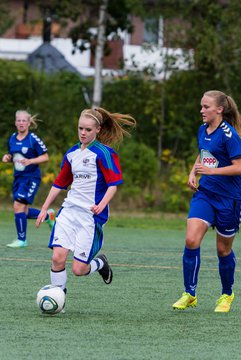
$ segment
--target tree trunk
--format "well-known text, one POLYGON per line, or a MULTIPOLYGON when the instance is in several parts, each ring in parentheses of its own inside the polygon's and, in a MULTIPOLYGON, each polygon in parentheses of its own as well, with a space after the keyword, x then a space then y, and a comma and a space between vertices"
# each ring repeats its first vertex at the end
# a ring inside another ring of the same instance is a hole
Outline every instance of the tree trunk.
POLYGON ((162 75, 163 73, 162 84, 160 103, 160 114, 159 123, 158 144, 158 155, 160 170, 161 172, 161 167, 162 163, 161 158, 163 150, 163 132, 165 120, 165 89, 167 77, 167 73, 168 53, 168 49, 167 47, 163 47, 164 41, 164 35, 163 30, 159 32, 159 43, 161 47, 161 55, 163 64, 162 75))
POLYGON ((96 106, 100 106, 102 98, 102 73, 103 63, 104 47, 106 39, 106 24, 107 12, 108 0, 103 0, 103 1, 100 7, 99 14, 98 30, 97 43, 95 51, 95 76, 94 83, 93 102, 92 106, 94 107, 96 106))

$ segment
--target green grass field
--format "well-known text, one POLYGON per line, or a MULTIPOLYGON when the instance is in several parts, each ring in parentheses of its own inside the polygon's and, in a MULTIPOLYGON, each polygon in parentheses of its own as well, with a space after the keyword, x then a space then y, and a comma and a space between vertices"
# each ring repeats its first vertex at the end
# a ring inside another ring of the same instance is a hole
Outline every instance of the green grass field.
POLYGON ((114 271, 113 283, 109 286, 105 285, 98 273, 84 278, 75 278, 71 272, 71 255, 68 262, 68 290, 66 313, 53 316, 42 315, 35 304, 36 294, 41 287, 49 283, 49 274, 51 259, 51 251, 47 247, 50 232, 46 224, 36 231, 33 221, 29 222, 28 235, 30 246, 25 249, 9 249, 5 245, 16 237, 12 213, 0 211, 1 280, 0 353, 0 360, 55 359, 123 360, 216 359, 241 359, 240 345, 241 339, 241 282, 240 235, 237 236, 234 248, 237 258, 237 267, 235 287, 235 298, 231 312, 227 314, 214 313, 215 301, 220 295, 220 285, 215 248, 215 233, 211 229, 206 237, 202 247, 202 263, 199 277, 198 296, 198 307, 184 311, 172 311, 172 305, 183 292, 182 267, 181 265, 185 231, 185 218, 157 216, 118 216, 114 214, 105 229, 105 242, 103 250, 107 255, 114 271))

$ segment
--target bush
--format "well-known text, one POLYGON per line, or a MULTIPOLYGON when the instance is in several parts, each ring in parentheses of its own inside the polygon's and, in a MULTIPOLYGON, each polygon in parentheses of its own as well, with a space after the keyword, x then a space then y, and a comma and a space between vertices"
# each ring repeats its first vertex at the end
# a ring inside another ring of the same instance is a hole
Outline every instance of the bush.
POLYGON ((184 161, 180 161, 178 160, 170 167, 168 169, 162 177, 160 182, 161 200, 161 205, 162 203, 161 209, 164 211, 172 212, 187 211, 189 207, 189 202, 192 195, 192 191, 190 189, 187 185, 188 175, 187 169, 184 161))
POLYGON ((82 109, 86 107, 86 103, 84 97, 84 91, 88 84, 77 74, 69 73, 60 73, 49 75, 32 70, 27 64, 19 62, 0 60, 0 70, 1 74, 0 83, 0 100, 1 104, 0 113, 0 127, 1 139, 0 150, 5 152, 6 148, 7 140, 11 133, 15 131, 15 112, 19 109, 25 109, 34 114, 38 114, 38 118, 42 120, 38 125, 37 134, 43 139, 51 153, 60 152, 78 139, 77 134, 77 124, 79 115, 82 109))
MULTIPOLYGON (((114 207, 129 208, 156 208, 171 211, 186 210, 190 196, 186 183, 190 158, 196 148, 196 132, 199 125, 199 111, 200 93, 205 87, 204 80, 200 89, 200 79, 195 72, 190 71, 177 74, 164 83, 147 79, 139 75, 131 75, 105 82, 103 88, 103 101, 102 106, 113 112, 129 113, 137 119, 137 127, 133 134, 131 139, 126 139, 120 147, 119 151, 123 171, 124 183, 113 202, 114 207), (170 160, 166 161, 162 160, 161 173, 157 153, 164 148, 168 148, 170 160)), ((35 114, 42 120, 39 124, 36 134, 42 138, 48 148, 50 160, 47 164, 41 165, 43 177, 40 189, 35 202, 41 202, 46 195, 58 171, 63 154, 72 145, 78 141, 77 126, 80 111, 89 106, 85 101, 84 93, 86 88, 92 88, 92 79, 84 80, 77 74, 67 73, 59 73, 52 75, 48 75, 34 71, 25 63, 0 60, 0 94, 1 106, 0 111, 1 155, 6 152, 7 139, 15 129, 14 122, 14 115, 17 109, 26 109, 35 114)), ((11 199, 12 170, 11 166, 1 164, 0 187, 0 199, 11 199)))
MULTIPOLYGON (((153 205, 157 200, 154 193, 158 183, 158 177, 159 165, 155 155, 154 151, 142 143, 138 143, 131 139, 125 139, 118 151, 120 158, 123 175, 124 184, 120 188, 117 198, 119 204, 117 206, 128 209, 129 208, 140 207, 147 208, 153 205)), ((114 204, 117 204, 116 199, 114 204)))
POLYGON ((0 199, 11 201, 11 193, 13 177, 13 166, 12 168, 11 164, 1 163, 0 161, 0 199))

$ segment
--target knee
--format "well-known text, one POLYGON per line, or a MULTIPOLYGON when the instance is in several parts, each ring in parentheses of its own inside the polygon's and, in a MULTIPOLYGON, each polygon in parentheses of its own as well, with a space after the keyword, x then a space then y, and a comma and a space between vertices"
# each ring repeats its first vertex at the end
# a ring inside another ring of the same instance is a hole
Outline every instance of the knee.
POLYGON ((65 258, 63 257, 59 254, 58 253, 54 253, 52 257, 52 261, 53 269, 57 269, 57 270, 61 269, 65 267, 65 258))
POLYGON ((228 248, 223 245, 221 245, 219 244, 217 248, 217 253, 218 257, 223 257, 228 256, 231 252, 232 248, 230 251, 230 248, 228 248))
POLYGON ((83 276, 88 274, 89 273, 90 267, 88 264, 80 263, 74 263, 72 266, 72 271, 74 275, 79 276, 83 276))
POLYGON ((199 247, 200 245, 198 241, 195 241, 197 240, 193 237, 191 237, 187 236, 186 239, 186 243, 185 243, 187 248, 191 249, 195 249, 199 247))
POLYGON ((13 205, 13 207, 14 213, 25 212, 26 208, 26 205, 22 204, 22 203, 15 201, 13 205))

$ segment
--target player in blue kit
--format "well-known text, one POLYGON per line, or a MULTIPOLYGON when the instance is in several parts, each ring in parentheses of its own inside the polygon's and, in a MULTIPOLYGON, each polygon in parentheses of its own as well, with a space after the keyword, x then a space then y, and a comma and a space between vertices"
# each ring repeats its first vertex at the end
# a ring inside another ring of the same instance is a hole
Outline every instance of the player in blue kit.
MULTIPOLYGON (((15 222, 17 233, 17 239, 6 246, 13 248, 22 248, 27 246, 26 234, 27 232, 27 219, 36 219, 40 212, 40 210, 33 208, 29 208, 29 205, 33 203, 34 198, 38 190, 41 180, 41 175, 39 165, 49 160, 46 146, 38 136, 29 130, 31 126, 36 128, 37 126, 35 117, 24 110, 18 110, 15 115, 15 125, 18 131, 11 135, 8 141, 8 153, 3 156, 2 161, 5 162, 13 162, 14 166, 14 180, 12 188, 13 196, 13 205, 15 217, 15 222)), ((45 219, 51 228, 53 226, 55 218, 54 211, 49 209, 45 219)))
POLYGON ((221 297, 216 302, 215 312, 229 312, 234 298, 233 288, 236 259, 232 247, 236 232, 239 230, 241 207, 241 141, 240 137, 241 131, 241 118, 234 100, 222 92, 214 90, 205 92, 201 100, 201 113, 204 124, 199 127, 198 138, 199 153, 189 176, 188 185, 195 192, 191 200, 187 223, 186 240, 183 257, 183 274, 185 291, 177 302, 173 304, 173 309, 179 309, 183 310, 189 307, 196 306, 197 302, 196 290, 200 265, 200 247, 204 236, 210 226, 216 227, 216 238, 217 254, 219 262, 219 271, 222 287, 221 297), (197 175, 202 175, 197 188, 197 175))
POLYGON ((67 151, 63 159, 61 169, 46 199, 36 222, 37 228, 44 220, 48 208, 60 193, 64 189, 70 188, 56 219, 55 225, 51 235, 49 247, 53 248, 51 278, 51 284, 59 286, 66 292, 67 273, 65 267, 69 251, 73 252, 72 271, 77 276, 88 275, 98 271, 106 284, 110 284, 112 280, 112 271, 104 254, 96 256, 102 247, 103 239, 103 232, 102 228, 108 219, 109 203, 116 193, 118 185, 122 183, 122 174, 117 153, 109 146, 118 143, 128 132, 122 126, 132 127, 136 124, 132 116, 113 113, 101 108, 84 110, 80 116, 78 126, 79 142, 67 151))

